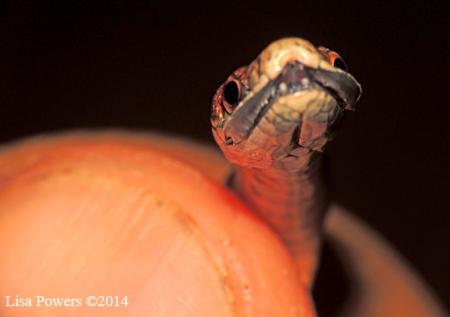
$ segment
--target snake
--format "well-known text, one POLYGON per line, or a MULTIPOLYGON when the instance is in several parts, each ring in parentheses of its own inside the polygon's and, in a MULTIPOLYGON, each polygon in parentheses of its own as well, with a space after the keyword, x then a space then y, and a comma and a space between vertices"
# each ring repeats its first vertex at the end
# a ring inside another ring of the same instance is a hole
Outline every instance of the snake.
POLYGON ((323 237, 323 224, 329 203, 320 170, 324 150, 327 143, 333 139, 347 111, 353 111, 362 91, 361 86, 348 71, 346 64, 339 54, 323 46, 316 46, 302 38, 293 37, 280 39, 271 43, 249 64, 234 71, 217 90, 212 101, 210 120, 213 137, 233 169, 227 183, 239 198, 262 218, 277 234, 290 252, 298 269, 300 281, 311 288, 318 265, 323 237))

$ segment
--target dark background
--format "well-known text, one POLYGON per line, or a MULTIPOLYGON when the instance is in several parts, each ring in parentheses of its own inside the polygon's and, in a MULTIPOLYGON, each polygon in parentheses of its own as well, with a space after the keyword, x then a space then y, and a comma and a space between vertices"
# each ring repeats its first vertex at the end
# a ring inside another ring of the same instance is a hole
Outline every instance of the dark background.
POLYGON ((232 70, 251 61, 269 42, 283 36, 300 36, 338 51, 348 63, 351 72, 362 83, 364 91, 356 113, 349 115, 338 138, 329 146, 330 170, 330 191, 333 199, 354 212, 379 231, 406 256, 444 300, 450 297, 449 200, 450 117, 448 67, 450 57, 448 41, 449 7, 447 1, 399 2, 345 1, 247 2, 236 5, 229 1, 210 3, 209 7, 197 2, 181 5, 174 2, 140 4, 128 1, 85 1, 65 0, 26 2, 28 1, 0 1, 0 141, 5 142, 43 132, 86 127, 118 127, 176 132, 186 136, 212 142, 209 129, 209 106, 213 92, 232 70))

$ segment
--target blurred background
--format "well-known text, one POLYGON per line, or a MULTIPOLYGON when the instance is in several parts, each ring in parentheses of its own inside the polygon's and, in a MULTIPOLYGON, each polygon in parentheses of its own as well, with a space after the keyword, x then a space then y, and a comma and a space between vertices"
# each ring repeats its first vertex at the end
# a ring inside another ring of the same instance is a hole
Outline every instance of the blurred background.
POLYGON ((448 1, 437 2, 315 1, 243 1, 236 5, 230 0, 206 4, 197 1, 181 5, 173 2, 139 4, 133 1, 116 0, 104 1, 73 0, 9 1, 1 0, 0 5, 0 142, 4 143, 37 134, 70 129, 119 127, 131 129, 165 131, 212 143, 209 126, 209 106, 214 91, 234 69, 249 62, 271 41, 284 36, 300 36, 339 52, 348 65, 351 73, 363 84, 363 94, 356 112, 348 115, 338 137, 328 148, 329 188, 332 199, 352 211, 381 233, 408 259, 444 301, 450 298, 450 260, 449 243, 450 207, 449 162, 450 154, 449 55, 448 24, 450 19, 448 1))

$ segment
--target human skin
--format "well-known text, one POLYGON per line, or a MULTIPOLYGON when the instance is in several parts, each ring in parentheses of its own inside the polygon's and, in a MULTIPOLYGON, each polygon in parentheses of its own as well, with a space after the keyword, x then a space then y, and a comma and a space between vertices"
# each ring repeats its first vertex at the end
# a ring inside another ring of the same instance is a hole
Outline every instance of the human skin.
MULTIPOLYGON (((309 292, 301 285, 294 265, 287 250, 275 234, 246 208, 229 190, 189 165, 188 160, 200 157, 197 146, 185 146, 183 153, 176 151, 177 141, 171 144, 118 133, 108 134, 75 134, 61 137, 37 138, 5 148, 0 152, 0 247, 2 254, 0 265, 0 316, 259 316, 315 316, 309 292), (88 307, 84 301, 90 295, 110 295, 128 299, 127 307, 96 308, 88 307), (37 307, 36 296, 75 299, 66 307, 37 307), (9 296, 14 304, 16 294, 22 299, 32 298, 32 307, 5 307, 5 296, 9 296), (81 307, 69 307, 76 304, 77 297, 83 301, 81 307)), ((213 165, 205 157, 204 171, 213 170, 213 165)))

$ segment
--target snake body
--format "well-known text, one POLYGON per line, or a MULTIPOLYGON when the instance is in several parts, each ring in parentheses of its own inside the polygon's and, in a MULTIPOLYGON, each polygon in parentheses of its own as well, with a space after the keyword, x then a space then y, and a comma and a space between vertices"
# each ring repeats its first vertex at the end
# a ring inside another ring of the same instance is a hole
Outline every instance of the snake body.
POLYGON ((310 286, 316 269, 320 247, 322 223, 327 204, 318 171, 324 146, 333 136, 335 128, 342 118, 345 110, 352 110, 361 93, 361 87, 345 69, 345 65, 337 53, 322 47, 317 48, 308 41, 298 38, 286 38, 274 42, 264 49, 252 63, 235 71, 218 89, 213 99, 211 114, 212 131, 215 139, 227 159, 234 167, 234 174, 230 183, 235 192, 276 231, 290 250, 299 268, 300 277, 305 284, 310 286))

